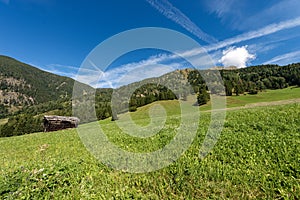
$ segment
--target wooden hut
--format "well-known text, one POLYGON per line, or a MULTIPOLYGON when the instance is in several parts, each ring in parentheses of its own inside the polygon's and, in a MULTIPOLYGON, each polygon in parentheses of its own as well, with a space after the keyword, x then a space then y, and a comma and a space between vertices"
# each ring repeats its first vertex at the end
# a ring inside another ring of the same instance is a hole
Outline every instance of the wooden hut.
POLYGON ((78 125, 80 120, 76 117, 57 116, 44 116, 44 131, 47 132, 60 130, 70 128, 77 128, 78 125))

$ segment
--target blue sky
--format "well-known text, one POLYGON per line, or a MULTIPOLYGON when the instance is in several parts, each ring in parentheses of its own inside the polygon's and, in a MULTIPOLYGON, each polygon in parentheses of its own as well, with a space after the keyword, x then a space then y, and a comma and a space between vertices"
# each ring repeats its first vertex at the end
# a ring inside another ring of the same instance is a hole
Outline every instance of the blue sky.
MULTIPOLYGON (((295 62, 300 62, 300 0, 277 1, 273 0, 264 1, 258 0, 192 0, 188 1, 176 0, 132 0, 128 1, 116 0, 103 1, 95 0, 84 1, 80 0, 75 1, 65 0, 0 0, 0 54, 10 56, 45 70, 64 76, 75 77, 81 64, 92 49, 105 40, 114 35, 127 30, 143 27, 161 27, 179 31, 197 41, 207 52, 217 66, 227 66, 234 65, 238 67, 270 63, 282 65, 295 62)), ((142 64, 149 63, 158 65, 149 69, 151 75, 160 75, 171 70, 178 68, 175 61, 169 62, 170 68, 159 68, 169 53, 152 50, 146 50, 128 54, 115 61, 110 69, 105 72, 106 81, 95 83, 85 82, 97 87, 116 87, 121 85, 120 80, 121 76, 135 69, 142 64)), ((150 76, 148 75, 138 77, 143 78, 150 76)))

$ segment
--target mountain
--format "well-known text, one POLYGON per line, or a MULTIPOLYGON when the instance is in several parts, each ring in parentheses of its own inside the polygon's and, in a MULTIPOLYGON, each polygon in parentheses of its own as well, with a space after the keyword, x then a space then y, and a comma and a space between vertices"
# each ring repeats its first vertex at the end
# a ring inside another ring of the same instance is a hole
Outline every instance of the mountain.
POLYGON ((37 68, 21 62, 9 57, 5 56, 0 56, 0 114, 4 112, 12 112, 18 110, 24 106, 29 105, 35 105, 51 101, 56 101, 60 99, 70 99, 72 95, 74 80, 70 78, 57 75, 47 72, 41 70, 37 68))

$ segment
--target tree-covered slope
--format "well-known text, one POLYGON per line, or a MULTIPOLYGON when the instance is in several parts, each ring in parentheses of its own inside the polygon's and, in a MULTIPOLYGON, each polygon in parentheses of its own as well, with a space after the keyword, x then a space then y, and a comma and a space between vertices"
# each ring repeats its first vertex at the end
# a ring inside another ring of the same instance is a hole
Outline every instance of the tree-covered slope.
POLYGON ((65 95, 70 95, 72 92, 74 81, 70 78, 60 76, 50 73, 46 72, 24 63, 18 61, 12 58, 4 56, 0 56, 0 70, 2 91, 4 89, 13 91, 21 93, 29 97, 32 97, 36 103, 40 103, 45 102, 51 100, 57 100, 60 96, 65 95), (10 79, 15 79, 12 82, 8 81, 10 79))
POLYGON ((21 107, 28 105, 33 105, 47 102, 51 101, 55 101, 59 100, 63 98, 71 98, 72 93, 74 84, 74 80, 70 78, 57 75, 47 72, 43 71, 39 69, 6 56, 0 56, 0 102, 3 113, 6 108, 6 112, 13 110, 12 108, 16 108, 21 107))

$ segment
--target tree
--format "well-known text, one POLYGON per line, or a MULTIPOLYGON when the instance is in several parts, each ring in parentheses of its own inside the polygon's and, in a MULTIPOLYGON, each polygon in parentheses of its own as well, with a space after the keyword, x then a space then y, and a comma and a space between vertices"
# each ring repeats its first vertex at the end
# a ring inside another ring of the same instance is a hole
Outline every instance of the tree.
POLYGON ((206 104, 209 100, 210 98, 210 97, 205 88, 201 88, 199 94, 197 96, 197 102, 199 106, 202 105, 206 104))
POLYGON ((119 119, 118 118, 116 110, 112 109, 111 113, 112 111, 111 116, 112 116, 111 121, 115 121, 119 119))
POLYGON ((233 87, 231 82, 227 80, 224 81, 225 89, 226 96, 232 96, 232 91, 233 87))
POLYGON ((137 109, 137 104, 136 97, 134 96, 132 96, 129 103, 129 111, 131 112, 135 112, 137 109))
POLYGON ((187 98, 188 96, 186 92, 183 92, 182 97, 183 101, 187 101, 187 98))
POLYGON ((263 85, 264 83, 265 88, 271 89, 272 88, 272 84, 270 80, 268 78, 264 78, 262 81, 263 85))
POLYGON ((261 91, 266 89, 265 85, 264 85, 263 81, 260 81, 260 80, 256 82, 257 89, 261 91))

